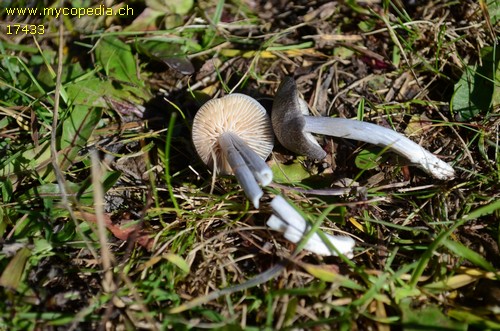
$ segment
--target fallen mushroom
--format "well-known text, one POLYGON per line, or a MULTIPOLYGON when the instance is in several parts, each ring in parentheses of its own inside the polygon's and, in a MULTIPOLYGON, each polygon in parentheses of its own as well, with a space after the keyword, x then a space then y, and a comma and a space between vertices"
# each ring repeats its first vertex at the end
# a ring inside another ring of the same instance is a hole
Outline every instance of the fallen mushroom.
POLYGON ((265 162, 273 148, 274 139, 270 120, 263 106, 254 99, 246 95, 235 93, 221 98, 209 100, 199 110, 195 116, 192 128, 192 139, 197 152, 203 162, 212 168, 216 174, 234 174, 246 195, 257 209, 259 205, 259 201, 263 194, 258 182, 263 186, 269 185, 272 180, 272 172, 265 162))
MULTIPOLYGON (((277 196, 270 202, 274 213, 268 220, 266 224, 271 228, 277 231, 283 232, 284 237, 291 242, 298 243, 306 235, 310 228, 303 217, 281 196, 277 196)), ((319 255, 330 256, 337 256, 337 253, 328 246, 317 233, 314 233, 305 244, 304 249, 319 255)), ((353 258, 353 249, 355 242, 351 237, 345 236, 336 236, 324 233, 326 237, 333 246, 342 254, 349 258, 353 258)))
POLYGON ((454 178, 455 174, 452 167, 416 143, 395 131, 370 123, 347 119, 310 116, 306 102, 300 98, 295 81, 290 77, 285 77, 279 87, 274 99, 271 118, 274 132, 279 142, 290 151, 316 159, 321 159, 325 157, 326 153, 314 138, 311 133, 321 134, 357 140, 389 148, 395 152, 405 157, 431 175, 439 179, 447 180, 454 178))

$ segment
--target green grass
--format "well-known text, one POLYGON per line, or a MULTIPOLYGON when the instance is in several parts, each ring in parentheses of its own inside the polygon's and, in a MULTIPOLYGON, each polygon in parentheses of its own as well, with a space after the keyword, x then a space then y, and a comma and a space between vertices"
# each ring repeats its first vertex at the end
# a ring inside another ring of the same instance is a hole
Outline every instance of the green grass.
MULTIPOLYGON (((93 17, 8 16, 5 8, 27 6, 20 0, 0 6, 2 36, 0 46, 0 294, 0 330, 51 330, 115 328, 135 329, 312 330, 473 330, 500 329, 500 202, 500 151, 499 146, 500 74, 497 42, 499 7, 496 1, 462 2, 423 1, 414 6, 398 1, 384 1, 367 6, 356 2, 311 2, 307 7, 291 1, 278 7, 256 1, 210 1, 198 2, 184 1, 170 7, 163 2, 124 1, 135 10, 133 16, 93 17), (299 89, 315 114, 351 118, 385 125, 407 135, 454 166, 458 177, 448 182, 437 181, 384 150, 342 139, 319 139, 329 156, 320 162, 294 156, 278 145, 269 160, 277 182, 266 189, 261 209, 255 211, 232 176, 215 177, 199 160, 191 144, 190 125, 197 108, 210 98, 233 92, 247 93, 268 106, 282 77, 291 74, 297 79, 299 89), (321 257, 303 251, 264 226, 271 213, 270 199, 281 192, 314 226, 335 234, 348 233, 356 239, 355 258, 321 257), (44 35, 6 34, 7 26, 19 23, 45 25, 44 35), (353 178, 362 189, 344 196, 334 195, 336 181, 353 178)), ((84 0, 81 7, 97 6, 95 1, 84 0)), ((39 9, 57 4, 38 2, 39 9)))

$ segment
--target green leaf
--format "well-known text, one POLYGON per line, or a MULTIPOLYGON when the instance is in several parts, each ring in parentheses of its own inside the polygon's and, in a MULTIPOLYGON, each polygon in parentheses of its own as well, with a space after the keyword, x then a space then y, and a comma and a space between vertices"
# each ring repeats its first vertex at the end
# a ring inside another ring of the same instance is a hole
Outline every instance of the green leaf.
POLYGON ((161 17, 165 16, 165 11, 158 11, 151 8, 145 8, 140 15, 138 15, 130 25, 124 27, 124 31, 140 31, 157 30, 158 28, 157 26, 158 22, 161 22, 161 17))
MULTIPOLYGON (((57 183, 47 183, 30 189, 18 197, 21 201, 27 200, 26 201, 40 198, 47 201, 61 201, 61 197, 62 193, 60 187, 57 183)), ((66 182, 66 193, 72 194, 76 194, 78 200, 82 205, 89 206, 93 205, 93 194, 92 179, 89 178, 81 183, 75 183, 68 180, 66 182)), ((107 172, 103 175, 102 184, 104 192, 106 192, 114 185, 122 173, 118 171, 113 171, 111 172, 107 172)))
POLYGON ((416 296, 421 295, 421 291, 418 289, 405 286, 401 287, 399 287, 394 289, 393 294, 394 299, 396 303, 399 303, 405 299, 413 297, 418 297, 416 296))
POLYGON ((458 242, 447 239, 442 242, 448 249, 457 255, 488 271, 494 272, 495 268, 485 259, 479 254, 467 247, 458 242))
POLYGON ((295 319, 297 312, 297 308, 299 304, 299 301, 297 297, 292 297, 286 306, 286 309, 284 321, 285 321, 285 325, 290 324, 292 324, 294 319, 295 319))
POLYGON ((82 105, 90 107, 107 107, 106 101, 102 96, 110 96, 114 94, 115 89, 112 84, 112 82, 108 80, 104 81, 96 77, 89 79, 73 83, 68 85, 67 88, 68 93, 70 96, 70 101, 72 105, 82 105))
POLYGON ((488 8, 490 19, 492 25, 495 26, 500 19, 500 5, 498 2, 498 0, 488 0, 486 4, 488 8))
MULTIPOLYGON (((0 201, 1 201, 5 204, 7 204, 11 200, 13 192, 13 189, 11 181, 7 180, 2 180, 0 183, 0 193, 1 193, 0 197, 0 201)), ((1 221, 1 217, 0 219, 1 221)))
POLYGON ((11 222, 8 216, 8 211, 4 211, 4 208, 0 207, 0 237, 2 237, 3 238, 6 232, 8 226, 11 222))
POLYGON ((365 32, 369 32, 372 31, 376 28, 377 24, 378 23, 374 20, 372 19, 368 19, 366 20, 361 21, 358 23, 358 27, 361 31, 365 32))
POLYGON ((500 57, 500 53, 494 47, 487 47, 482 50, 482 66, 466 66, 464 71, 460 79, 455 85, 455 92, 451 101, 451 110, 457 114, 459 120, 469 120, 478 115, 488 112, 492 106, 498 105, 500 101, 500 96, 497 95, 500 93, 500 72, 498 68, 500 57))
POLYGON ((44 140, 37 148, 30 144, 23 146, 24 150, 20 150, 4 160, 0 165, 0 177, 10 177, 13 182, 14 182, 17 175, 21 173, 28 173, 36 171, 39 173, 44 173, 47 164, 49 164, 51 154, 49 140, 44 140))
POLYGON ((112 36, 106 36, 101 39, 97 45, 95 51, 97 62, 101 64, 105 71, 107 76, 116 80, 142 86, 142 82, 139 80, 136 62, 131 50, 131 47, 120 40, 116 37, 112 36))
POLYGON ((424 289, 442 292, 443 291, 449 291, 457 289, 463 287, 472 283, 473 282, 477 281, 478 277, 466 274, 460 274, 432 283, 424 285, 424 289))
POLYGON ((87 141, 101 117, 102 111, 98 108, 92 108, 76 105, 70 112, 70 116, 66 118, 62 124, 62 135, 60 139, 60 150, 68 147, 75 148, 81 148, 85 145, 87 141))
POLYGON ((463 219, 469 221, 469 220, 473 220, 483 216, 491 214, 500 209, 500 200, 494 200, 494 201, 488 204, 478 208, 463 216, 463 219))
MULTIPOLYGON (((37 199, 38 198, 56 200, 60 200, 61 196, 61 192, 59 184, 55 183, 48 183, 31 188, 19 196, 18 199, 22 201, 27 200, 37 199)), ((78 189, 78 185, 69 181, 67 181, 66 189, 71 192, 75 193, 78 189)))
POLYGON ((369 10, 358 4, 356 0, 347 0, 346 3, 353 11, 359 14, 365 15, 369 15, 371 14, 370 10, 369 10))
POLYGON ((173 37, 171 38, 158 38, 140 41, 135 44, 139 52, 153 59, 164 63, 183 74, 192 74, 194 71, 194 67, 190 60, 187 58, 186 53, 200 49, 199 45, 188 39, 173 37))
POLYGON ((455 309, 450 309, 449 313, 448 311, 449 316, 475 327, 475 329, 480 330, 500 330, 500 322, 486 319, 482 317, 476 313, 467 311, 455 309))
POLYGON ((0 278, 0 286, 6 287, 12 289, 17 290, 21 283, 23 272, 25 268, 27 261, 31 254, 30 249, 24 247, 18 250, 7 266, 4 270, 0 278))
POLYGON ((326 282, 339 282, 339 281, 344 279, 344 277, 338 273, 338 271, 333 270, 323 266, 310 264, 306 263, 304 263, 300 266, 303 268, 310 274, 316 278, 326 282))
POLYGON ((31 264, 36 265, 41 260, 47 257, 53 256, 56 253, 54 253, 52 244, 50 242, 43 238, 37 238, 34 242, 34 246, 32 252, 32 256, 30 260, 31 264))
POLYGON ((295 162, 287 165, 283 164, 279 164, 275 163, 271 165, 271 167, 273 174, 273 180, 277 183, 298 183, 311 176, 309 173, 299 162, 295 162))
MULTIPOLYGON (((85 205, 93 205, 93 195, 94 189, 92 185, 89 185, 92 183, 92 179, 88 178, 85 182, 81 184, 77 195, 80 202, 85 205)), ((104 192, 108 192, 114 185, 120 177, 122 173, 119 171, 109 171, 111 172, 106 172, 101 180, 102 184, 102 188, 104 192)))
POLYGON ((300 263, 300 266, 310 274, 316 278, 323 281, 337 284, 340 286, 352 289, 359 290, 363 290, 363 287, 358 284, 350 279, 342 275, 340 275, 337 271, 330 269, 326 266, 322 265, 317 265, 306 263, 300 263))
MULTIPOLYGON (((77 192, 77 198, 79 202, 83 205, 88 206, 92 206, 94 202, 94 189, 92 183, 92 178, 87 178, 85 181, 78 185, 73 192, 77 192)), ((112 172, 107 172, 103 174, 103 178, 101 179, 103 192, 107 192, 114 185, 121 175, 121 171, 110 171, 112 172)))
MULTIPOLYGON (((77 79, 85 74, 85 70, 81 66, 79 62, 74 63, 66 57, 64 58, 63 69, 61 78, 61 82, 64 84, 73 80, 77 79)), ((45 66, 41 66, 37 75, 36 76, 37 80, 44 88, 46 90, 54 89, 56 85, 56 80, 51 74, 50 70, 45 66)), ((57 56, 55 52, 53 56, 57 56)))
POLYGON ((450 319, 444 314, 441 311, 437 305, 430 305, 415 309, 412 305, 412 301, 408 299, 401 302, 400 307, 402 314, 402 329, 405 331, 424 331, 422 330, 435 331, 437 326, 438 329, 443 331, 448 330, 452 331, 467 330, 467 325, 450 319))
POLYGON ((180 256, 172 253, 166 253, 162 255, 162 256, 170 262, 172 263, 180 269, 186 274, 188 274, 190 272, 190 268, 186 261, 180 256))
POLYGON ((72 105, 83 105, 91 107, 96 107, 109 108, 109 100, 125 100, 128 102, 135 104, 142 104, 145 100, 149 100, 151 96, 149 92, 145 87, 136 85, 134 86, 127 85, 122 88, 116 88, 111 81, 107 80, 104 81, 96 77, 93 77, 88 79, 67 85, 67 89, 72 105))
POLYGON ((161 11, 170 14, 174 14, 185 15, 190 11, 193 6, 194 2, 193 0, 146 0, 146 5, 151 8, 157 11, 161 11))
POLYGON ((62 170, 64 170, 75 162, 75 158, 88 141, 101 118, 102 114, 102 110, 99 108, 91 108, 89 107, 76 105, 70 111, 70 115, 62 122, 62 133, 59 142, 59 148, 62 152, 60 166, 62 170))
POLYGON ((376 168, 379 164, 380 157, 378 152, 376 153, 372 151, 366 149, 362 149, 358 154, 355 159, 355 164, 359 169, 364 170, 368 170, 376 168))
POLYGON ((348 59, 352 57, 355 53, 353 50, 347 47, 341 46, 339 45, 333 49, 333 55, 341 59, 348 59))

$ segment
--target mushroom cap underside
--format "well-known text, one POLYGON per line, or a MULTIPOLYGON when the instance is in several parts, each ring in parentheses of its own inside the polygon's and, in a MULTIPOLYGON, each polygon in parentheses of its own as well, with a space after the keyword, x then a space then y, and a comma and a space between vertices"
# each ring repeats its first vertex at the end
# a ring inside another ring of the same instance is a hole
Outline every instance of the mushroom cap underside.
POLYGON ((224 174, 232 174, 232 170, 219 145, 217 139, 220 135, 226 132, 231 132, 235 134, 240 138, 258 155, 265 160, 272 151, 274 143, 274 138, 271 123, 264 107, 256 100, 246 95, 237 93, 233 93, 224 97, 210 100, 203 105, 198 111, 194 119, 192 129, 192 137, 193 143, 198 154, 204 163, 213 168, 216 172, 224 174))

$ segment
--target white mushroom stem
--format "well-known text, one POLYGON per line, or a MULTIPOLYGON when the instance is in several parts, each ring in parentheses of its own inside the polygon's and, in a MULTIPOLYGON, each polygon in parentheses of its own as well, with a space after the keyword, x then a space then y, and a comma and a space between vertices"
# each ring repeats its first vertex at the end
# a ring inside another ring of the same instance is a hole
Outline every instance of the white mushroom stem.
MULTIPOLYGON (((303 239, 311 228, 300 214, 281 196, 276 196, 271 202, 271 206, 274 212, 267 222, 267 225, 274 230, 279 231, 284 233, 284 237, 291 242, 296 243, 303 239)), ((319 255, 330 256, 337 256, 336 252, 332 251, 329 246, 322 239, 317 233, 314 233, 305 244, 304 249, 319 255)), ((351 237, 345 236, 337 236, 326 234, 325 235, 329 242, 342 254, 352 259, 353 249, 355 242, 351 237)))
POLYGON ((437 178, 446 180, 454 178, 454 171, 452 167, 409 139, 395 131, 373 124, 348 119, 308 116, 308 108, 306 102, 300 98, 295 81, 290 77, 285 77, 279 87, 273 103, 272 118, 272 123, 275 134, 282 145, 293 152, 317 159, 325 158, 326 153, 317 142, 311 133, 321 134, 352 139, 366 142, 388 148, 405 157, 428 173, 437 178))
POLYGON ((231 132, 225 132, 218 137, 217 141, 234 174, 249 200, 251 201, 255 208, 259 208, 259 199, 263 196, 263 192, 257 182, 264 186, 268 185, 272 180, 272 172, 263 159, 259 156, 250 148, 235 134, 231 132))
POLYGON ((433 176, 439 179, 450 179, 454 177, 454 171, 452 167, 416 143, 399 133, 393 130, 370 123, 347 119, 309 116, 304 116, 305 122, 304 131, 307 132, 357 140, 384 147, 388 147, 393 151, 403 156, 422 169, 433 176))
POLYGON ((232 134, 231 139, 234 145, 244 159, 257 180, 262 186, 268 186, 272 181, 273 176, 272 171, 264 160, 251 149, 239 136, 232 134))

